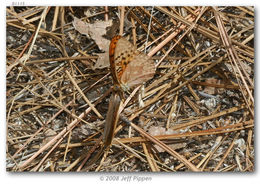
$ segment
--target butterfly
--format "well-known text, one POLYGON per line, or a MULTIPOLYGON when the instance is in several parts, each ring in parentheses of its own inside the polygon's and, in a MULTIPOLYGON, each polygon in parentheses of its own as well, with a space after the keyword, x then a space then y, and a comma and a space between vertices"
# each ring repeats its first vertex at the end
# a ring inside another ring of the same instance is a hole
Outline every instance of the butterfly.
POLYGON ((111 96, 109 103, 109 107, 106 119, 106 123, 103 136, 104 148, 109 147, 113 139, 114 133, 119 116, 119 109, 121 101, 122 94, 118 90, 129 91, 131 88, 141 84, 149 80, 154 76, 155 72, 155 65, 153 61, 146 54, 142 53, 135 48, 128 40, 120 36, 116 36, 112 38, 109 49, 110 68, 114 84, 115 90, 111 96))
POLYGON ((141 84, 153 78, 156 69, 153 60, 151 59, 145 54, 137 50, 136 47, 123 37, 118 35, 113 37, 110 43, 109 52, 110 68, 112 75, 113 80, 115 87, 119 87, 122 90, 128 92, 132 88, 141 84))

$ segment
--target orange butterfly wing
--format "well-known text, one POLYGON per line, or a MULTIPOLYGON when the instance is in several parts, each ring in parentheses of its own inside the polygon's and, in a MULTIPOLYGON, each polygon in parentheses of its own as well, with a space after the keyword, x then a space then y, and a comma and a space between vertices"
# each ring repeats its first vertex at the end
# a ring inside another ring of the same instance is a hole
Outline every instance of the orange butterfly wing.
POLYGON ((110 55, 110 66, 114 84, 120 86, 124 90, 128 90, 133 87, 141 84, 147 81, 153 77, 155 73, 155 65, 153 61, 145 54, 138 51, 129 41, 124 38, 120 36, 116 36, 111 40, 109 53, 110 55))

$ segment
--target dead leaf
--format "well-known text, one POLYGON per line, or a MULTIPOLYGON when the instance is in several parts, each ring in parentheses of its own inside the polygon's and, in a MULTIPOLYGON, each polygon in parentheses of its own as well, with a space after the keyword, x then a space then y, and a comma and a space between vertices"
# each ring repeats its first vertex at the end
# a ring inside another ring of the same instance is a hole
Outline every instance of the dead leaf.
MULTIPOLYGON (((207 86, 206 86, 204 90, 204 94, 205 93, 212 95, 216 94, 216 88, 215 87, 207 86)), ((220 84, 220 80, 214 78, 210 78, 205 81, 205 82, 209 84, 220 84)))
POLYGON ((112 25, 112 20, 104 21, 98 21, 92 24, 84 22, 79 19, 75 17, 74 18, 73 25, 76 30, 82 34, 93 39, 98 46, 100 50, 104 51, 106 53, 97 54, 99 57, 96 63, 93 68, 94 69, 98 68, 100 69, 105 68, 109 66, 109 56, 108 54, 110 41, 103 37, 103 35, 105 35, 107 31, 107 27, 111 27, 112 25))
POLYGON ((108 49, 110 41, 104 38, 103 36, 104 34, 105 36, 107 27, 111 27, 112 25, 112 20, 104 21, 98 21, 92 24, 84 22, 79 19, 75 17, 74 18, 73 25, 76 30, 82 34, 87 36, 91 38, 95 41, 98 46, 100 50, 107 51, 108 51, 108 49))
POLYGON ((109 67, 110 63, 109 65, 109 57, 108 52, 104 53, 95 54, 99 56, 93 68, 93 70, 98 69, 106 68, 109 67))

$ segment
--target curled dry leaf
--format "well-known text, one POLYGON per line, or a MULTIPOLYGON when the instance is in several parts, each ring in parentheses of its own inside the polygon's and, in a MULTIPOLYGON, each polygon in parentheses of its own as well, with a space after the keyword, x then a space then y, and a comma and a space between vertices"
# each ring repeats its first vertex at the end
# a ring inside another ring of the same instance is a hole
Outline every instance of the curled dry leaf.
POLYGON ((56 134, 57 134, 54 130, 50 129, 47 129, 44 134, 45 134, 46 137, 44 139, 42 144, 40 145, 43 146, 48 143, 51 139, 53 139, 56 134))
MULTIPOLYGON (((166 130, 164 127, 157 127, 153 126, 149 129, 148 133, 153 136, 164 135, 176 134, 177 132, 171 129, 166 130)), ((183 143, 178 143, 167 145, 174 150, 182 148, 186 146, 188 144, 181 142, 183 143)), ((158 146, 156 144, 155 147, 158 151, 159 152, 165 152, 165 150, 164 150, 158 146)))
POLYGON ((87 36, 94 40, 98 46, 100 50, 104 51, 104 53, 98 54, 97 54, 99 57, 96 63, 93 68, 94 69, 98 68, 100 69, 105 68, 109 66, 109 53, 108 55, 110 41, 104 38, 103 35, 107 34, 106 33, 107 27, 111 27, 112 25, 112 20, 104 21, 96 21, 96 22, 92 24, 84 22, 79 19, 75 17, 74 18, 73 25, 76 30, 82 34, 87 36))

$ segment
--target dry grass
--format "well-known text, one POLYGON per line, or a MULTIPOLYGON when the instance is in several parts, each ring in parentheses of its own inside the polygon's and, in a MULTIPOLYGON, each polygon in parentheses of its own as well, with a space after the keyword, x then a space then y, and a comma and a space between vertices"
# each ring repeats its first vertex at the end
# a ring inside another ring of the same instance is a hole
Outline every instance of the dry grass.
POLYGON ((6 52, 6 117, 7 128, 6 171, 12 171, 143 171, 185 171, 254 172, 254 7, 248 7, 7 7, 6 12, 7 35, 6 52), (101 153, 102 137, 111 89, 113 85, 107 59, 99 60, 102 55, 108 55, 106 46, 97 45, 101 36, 94 36, 90 33, 81 34, 75 28, 74 16, 92 27, 99 20, 107 22, 113 20, 112 26, 103 28, 106 32, 102 39, 109 40, 116 34, 121 33, 137 46, 141 50, 145 50, 154 61, 157 68, 155 76, 145 84, 144 107, 139 107, 137 87, 130 95, 126 94, 124 102, 120 109, 120 118, 115 133, 115 137, 109 150, 101 153), (97 66, 97 59, 102 63, 97 66))

